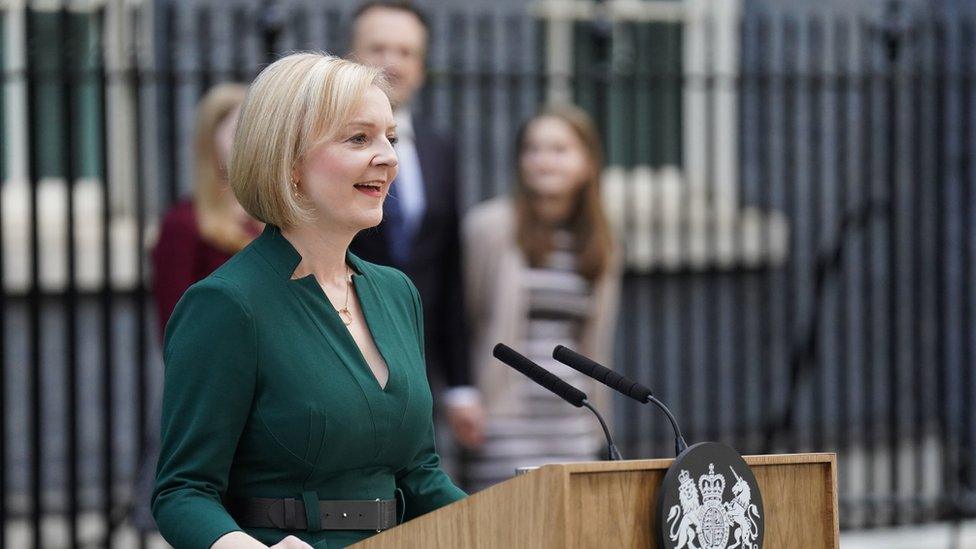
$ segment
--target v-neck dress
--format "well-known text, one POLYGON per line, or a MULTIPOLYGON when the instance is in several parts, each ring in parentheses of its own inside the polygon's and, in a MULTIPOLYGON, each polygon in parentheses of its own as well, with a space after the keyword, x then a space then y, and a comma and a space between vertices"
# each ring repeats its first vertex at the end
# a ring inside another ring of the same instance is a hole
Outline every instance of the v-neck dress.
POLYGON ((386 387, 381 387, 351 335, 313 277, 290 278, 302 258, 275 226, 268 226, 262 235, 207 278, 191 287, 179 302, 165 332, 165 378, 162 417, 162 443, 151 507, 162 536, 176 548, 206 548, 227 532, 242 530, 269 546, 291 533, 318 548, 347 546, 374 533, 369 531, 296 531, 240 527, 222 505, 224 498, 285 498, 331 500, 399 499, 404 521, 466 497, 440 468, 433 441, 432 402, 424 361, 422 311, 418 293, 407 277, 397 270, 366 262, 349 253, 355 289, 373 339, 390 370, 386 387))

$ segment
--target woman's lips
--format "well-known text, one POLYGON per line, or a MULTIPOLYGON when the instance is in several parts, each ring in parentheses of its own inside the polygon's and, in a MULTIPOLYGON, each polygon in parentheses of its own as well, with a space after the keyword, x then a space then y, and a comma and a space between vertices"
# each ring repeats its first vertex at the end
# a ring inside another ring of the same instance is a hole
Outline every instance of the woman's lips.
POLYGON ((357 184, 353 186, 360 192, 374 198, 379 198, 383 196, 383 192, 382 187, 378 185, 362 184, 357 184))

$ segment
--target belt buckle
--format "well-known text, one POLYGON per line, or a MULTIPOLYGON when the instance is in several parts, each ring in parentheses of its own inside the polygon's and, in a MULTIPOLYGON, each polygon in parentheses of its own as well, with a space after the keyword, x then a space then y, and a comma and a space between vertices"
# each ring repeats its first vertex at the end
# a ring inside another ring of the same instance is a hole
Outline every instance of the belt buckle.
POLYGON ((377 526, 376 533, 380 533, 383 529, 379 528, 382 524, 383 516, 381 509, 380 498, 375 498, 376 506, 377 526))

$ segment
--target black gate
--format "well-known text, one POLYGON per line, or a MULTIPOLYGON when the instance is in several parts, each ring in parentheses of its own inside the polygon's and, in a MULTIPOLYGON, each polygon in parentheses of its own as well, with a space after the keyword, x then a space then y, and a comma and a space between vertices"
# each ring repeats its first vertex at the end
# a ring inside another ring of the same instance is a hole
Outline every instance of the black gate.
MULTIPOLYGON (((839 453, 842 526, 852 529, 976 516, 976 454, 973 259, 976 254, 974 186, 976 19, 896 10, 878 17, 746 13, 731 22, 738 51, 731 71, 714 48, 694 67, 682 53, 697 32, 687 21, 580 19, 570 24, 574 63, 563 73, 547 64, 549 18, 524 12, 472 8, 440 10, 432 18, 431 74, 419 104, 459 139, 466 206, 507 189, 513 139, 517 124, 560 87, 597 117, 608 146, 607 201, 626 247, 627 267, 615 367, 648 384, 673 406, 689 441, 721 440, 746 453, 830 451, 839 453)), ((138 467, 158 395, 161 367, 145 264, 161 212, 188 188, 193 104, 212 83, 252 78, 267 60, 287 50, 312 48, 343 52, 348 12, 330 7, 268 2, 60 10, 3 10, 2 173, 0 215, 0 472, 0 545, 145 544, 127 522, 138 467)), ((626 458, 669 456, 671 446, 664 418, 640 415, 620 400, 614 424, 626 458)), ((715 15, 699 23, 706 44, 728 22, 715 15)))

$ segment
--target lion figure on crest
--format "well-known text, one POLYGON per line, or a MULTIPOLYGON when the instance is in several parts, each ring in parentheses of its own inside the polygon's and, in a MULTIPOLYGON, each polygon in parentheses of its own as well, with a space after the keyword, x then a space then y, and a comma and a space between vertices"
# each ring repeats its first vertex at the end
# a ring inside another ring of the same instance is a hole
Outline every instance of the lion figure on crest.
POLYGON ((670 526, 669 534, 671 540, 678 542, 674 549, 682 549, 686 546, 690 549, 699 549, 694 542, 697 535, 696 529, 699 521, 699 512, 701 505, 698 492, 694 482, 690 479, 688 471, 682 470, 679 475, 679 497, 680 505, 673 505, 669 511, 667 522, 670 526))

